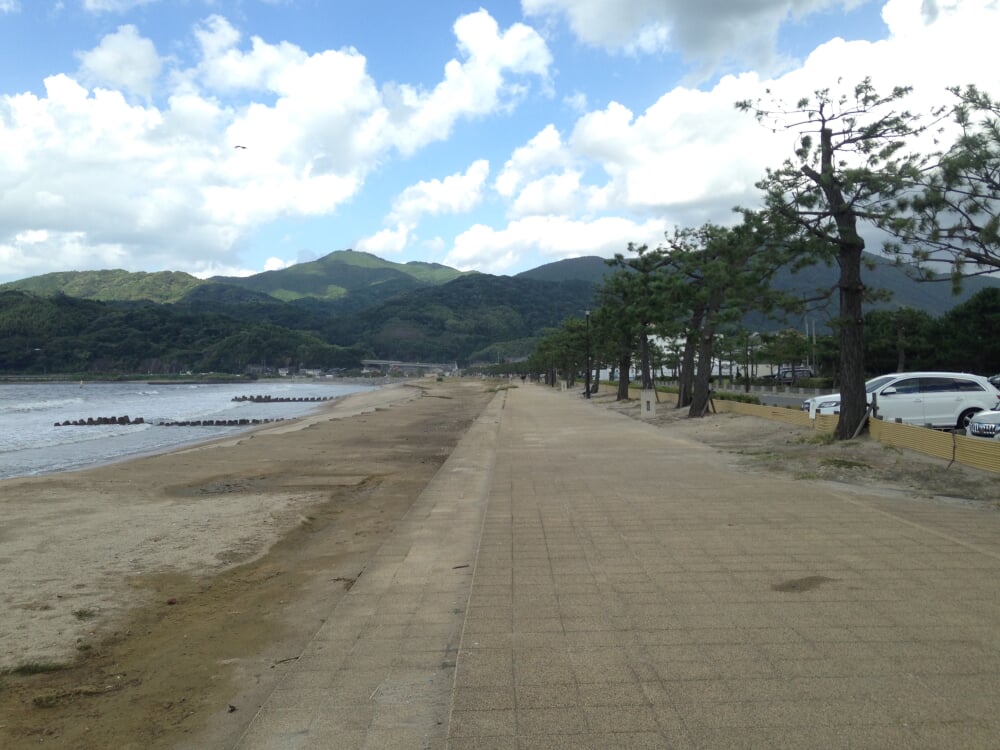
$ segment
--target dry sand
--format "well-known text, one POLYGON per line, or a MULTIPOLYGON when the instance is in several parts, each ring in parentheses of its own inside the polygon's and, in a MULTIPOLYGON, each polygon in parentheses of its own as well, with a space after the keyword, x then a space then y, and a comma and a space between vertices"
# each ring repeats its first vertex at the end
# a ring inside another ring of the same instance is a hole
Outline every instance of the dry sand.
MULTIPOLYGON (((321 499, 322 489, 306 478, 300 487, 286 480, 280 493, 264 485, 273 462, 288 460, 288 456, 269 449, 264 457, 255 450, 251 465, 237 468, 247 444, 272 438, 416 398, 421 391, 411 388, 394 387, 345 397, 320 414, 231 439, 182 450, 153 459, 68 473, 0 482, 3 523, 0 533, 0 579, 2 583, 0 630, 0 670, 35 661, 65 661, 75 656, 77 644, 105 624, 119 620, 148 596, 129 581, 153 572, 210 575, 228 565, 257 558, 321 499)), ((365 477, 338 474, 331 482, 355 484, 365 477)))

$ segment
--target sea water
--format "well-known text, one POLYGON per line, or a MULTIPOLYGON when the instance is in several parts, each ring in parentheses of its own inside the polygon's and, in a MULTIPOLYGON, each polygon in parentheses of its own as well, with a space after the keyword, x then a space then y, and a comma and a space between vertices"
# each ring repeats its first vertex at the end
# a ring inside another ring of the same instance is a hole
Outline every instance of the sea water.
POLYGON ((330 399, 370 389, 374 386, 318 381, 260 381, 240 384, 174 384, 124 383, 0 384, 0 478, 43 474, 87 467, 139 455, 166 451, 180 446, 246 431, 249 427, 164 426, 160 423, 202 420, 273 420, 298 418, 319 409, 322 403, 314 400, 287 402, 276 399, 330 399), (84 426, 61 426, 62 422, 93 418, 126 416, 133 421, 143 419, 143 424, 84 426), (269 396, 276 401, 265 403, 236 400, 243 396, 269 396))

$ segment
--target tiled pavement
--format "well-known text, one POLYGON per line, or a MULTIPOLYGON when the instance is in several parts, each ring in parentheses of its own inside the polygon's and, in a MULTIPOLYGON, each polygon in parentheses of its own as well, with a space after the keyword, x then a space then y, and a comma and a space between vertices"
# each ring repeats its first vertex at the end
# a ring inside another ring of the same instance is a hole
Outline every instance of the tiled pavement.
POLYGON ((736 471, 714 451, 591 404, 574 394, 530 386, 499 393, 368 569, 336 608, 288 678, 259 713, 237 748, 427 748, 520 750, 621 748, 1000 748, 1000 514, 926 501, 851 493, 822 485, 736 471))

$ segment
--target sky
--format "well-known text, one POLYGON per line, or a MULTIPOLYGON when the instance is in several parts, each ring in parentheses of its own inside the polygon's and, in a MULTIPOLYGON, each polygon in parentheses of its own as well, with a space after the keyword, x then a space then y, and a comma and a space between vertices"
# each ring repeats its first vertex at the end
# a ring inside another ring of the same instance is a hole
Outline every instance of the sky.
POLYGON ((954 100, 946 88, 971 84, 1000 95, 996 40, 1000 35, 1000 0, 269 0, 0 0, 0 283, 51 272, 80 270, 183 271, 198 276, 255 274, 354 248, 394 262, 422 261, 507 276, 562 259, 624 252, 630 243, 657 246, 674 228, 737 222, 734 206, 759 206, 758 179, 793 154, 794 133, 765 127, 733 105, 739 100, 778 97, 793 102, 820 89, 847 90, 869 75, 879 91, 912 85, 906 106, 917 113, 954 100))

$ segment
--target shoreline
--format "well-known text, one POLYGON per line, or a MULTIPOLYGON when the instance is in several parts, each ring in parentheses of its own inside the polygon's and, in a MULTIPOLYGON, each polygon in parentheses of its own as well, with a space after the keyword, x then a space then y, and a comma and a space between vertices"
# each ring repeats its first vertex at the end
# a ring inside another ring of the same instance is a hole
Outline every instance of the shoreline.
POLYGON ((0 747, 142 747, 148 750, 234 746, 255 712, 313 638, 334 605, 364 572, 468 429, 495 397, 495 389, 480 380, 421 380, 350 394, 310 415, 204 445, 77 472, 0 481, 0 612, 0 747))
POLYGON ((146 457, 247 433, 285 421, 293 421, 322 410, 350 393, 390 387, 394 384, 344 381, 315 383, 305 380, 258 383, 256 388, 216 384, 201 387, 190 383, 177 384, 177 388, 155 386, 147 382, 98 382, 77 388, 76 383, 26 383, 0 385, 0 421, 5 439, 0 457, 0 480, 22 477, 51 476, 146 457), (274 403, 288 402, 284 408, 233 403, 253 392, 275 395, 274 403), (187 389, 196 394, 224 392, 225 402, 212 407, 202 394, 190 402, 187 389), (115 395, 120 391, 129 404, 121 407, 115 395), (186 403, 198 403, 202 406, 184 411, 186 403), (183 431, 163 432, 163 427, 179 428, 183 431), (97 427, 98 433, 78 432, 97 427))
POLYGON ((0 656, 0 671, 35 661, 63 661, 74 658, 78 643, 120 620, 144 599, 127 580, 161 570, 205 575, 260 556, 296 522, 305 508, 317 501, 317 492, 243 492, 206 490, 185 496, 184 486, 216 482, 226 475, 249 475, 258 477, 278 461, 296 460, 296 433, 303 433, 420 397, 421 389, 401 384, 348 394, 333 401, 318 403, 314 413, 283 421, 255 426, 239 432, 71 470, 0 479, 0 510, 6 517, 0 533, 0 598, 5 614, 0 620, 0 641, 8 646, 0 656), (199 495, 213 498, 210 507, 196 501, 199 495))

